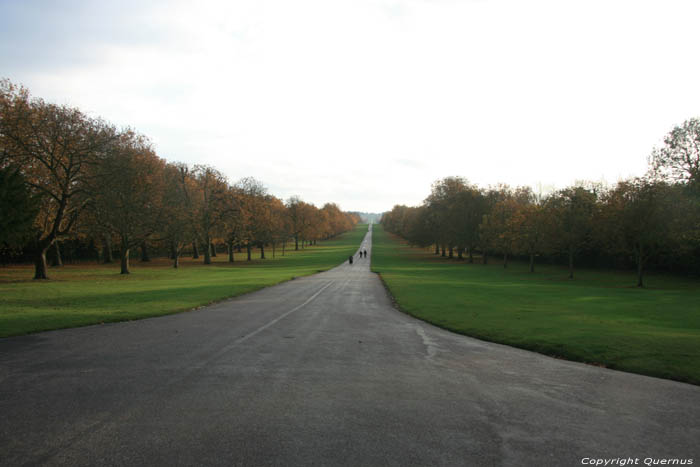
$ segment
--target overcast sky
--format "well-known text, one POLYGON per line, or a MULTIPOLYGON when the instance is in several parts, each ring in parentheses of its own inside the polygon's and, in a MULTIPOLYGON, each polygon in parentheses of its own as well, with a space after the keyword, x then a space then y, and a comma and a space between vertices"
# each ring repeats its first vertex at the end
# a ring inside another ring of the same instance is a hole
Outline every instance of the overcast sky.
POLYGON ((672 127, 700 114, 700 65, 697 36, 700 1, 632 1, 368 0, 173 2, 0 0, 0 76, 29 88, 32 94, 53 102, 69 104, 121 126, 131 126, 152 139, 160 156, 170 161, 215 165, 234 182, 247 175, 259 179, 279 198, 297 195, 312 203, 337 202, 343 209, 382 212, 397 204, 420 205, 436 179, 459 174, 482 186, 499 183, 560 188, 581 179, 612 182, 645 173, 649 153, 672 127))

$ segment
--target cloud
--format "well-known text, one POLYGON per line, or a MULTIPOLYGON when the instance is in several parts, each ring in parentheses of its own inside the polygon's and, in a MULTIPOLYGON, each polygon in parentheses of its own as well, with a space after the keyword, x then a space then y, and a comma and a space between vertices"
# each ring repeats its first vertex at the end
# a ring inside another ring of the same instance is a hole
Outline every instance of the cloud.
POLYGON ((232 181, 251 174, 284 196, 298 194, 312 202, 337 201, 344 207, 367 211, 389 210, 394 203, 421 203, 434 179, 459 174, 478 184, 568 184, 579 178, 612 179, 645 171, 647 154, 671 127, 698 113, 700 65, 692 58, 698 2, 671 1, 664 4, 590 1, 585 4, 549 1, 339 1, 135 2, 0 2, 0 58, 5 76, 27 86, 35 95, 75 106, 121 125, 131 126, 153 138, 161 155, 169 159, 214 165, 226 171, 232 181))

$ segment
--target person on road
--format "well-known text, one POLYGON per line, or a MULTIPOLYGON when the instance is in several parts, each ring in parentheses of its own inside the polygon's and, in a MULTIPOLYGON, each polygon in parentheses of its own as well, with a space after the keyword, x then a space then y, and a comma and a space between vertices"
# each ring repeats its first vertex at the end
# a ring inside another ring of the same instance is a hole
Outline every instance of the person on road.
POLYGON ((353 256, 351 256, 353 255, 349 256, 349 264, 353 264, 353 256))

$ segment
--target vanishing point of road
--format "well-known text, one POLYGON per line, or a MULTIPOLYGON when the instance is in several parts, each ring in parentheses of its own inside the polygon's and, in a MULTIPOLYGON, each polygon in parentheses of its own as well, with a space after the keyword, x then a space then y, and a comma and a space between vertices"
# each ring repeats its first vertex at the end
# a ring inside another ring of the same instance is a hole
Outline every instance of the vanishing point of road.
POLYGON ((0 464, 4 466, 41 465, 97 466, 108 465, 176 466, 181 465, 308 466, 577 465, 597 459, 638 458, 641 466, 645 459, 691 459, 700 464, 700 387, 554 359, 533 353, 452 334, 395 311, 378 277, 370 272, 371 230, 359 247, 369 255, 326 272, 298 279, 191 312, 144 320, 50 332, 0 340, 0 464))

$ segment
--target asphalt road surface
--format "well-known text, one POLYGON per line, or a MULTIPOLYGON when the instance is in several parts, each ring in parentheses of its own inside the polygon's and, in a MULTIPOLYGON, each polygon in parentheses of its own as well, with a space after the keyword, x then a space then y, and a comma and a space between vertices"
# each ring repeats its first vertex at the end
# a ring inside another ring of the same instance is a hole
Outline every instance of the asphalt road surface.
POLYGON ((491 465, 581 465, 595 459, 638 458, 641 466, 646 459, 691 459, 700 464, 700 387, 572 363, 449 333, 395 311, 379 279, 369 271, 372 236, 368 234, 361 247, 369 254, 327 272, 289 282, 196 311, 152 319, 43 333, 25 337, 0 339, 0 465, 28 465, 251 465, 309 466, 314 465, 380 466, 491 465))

